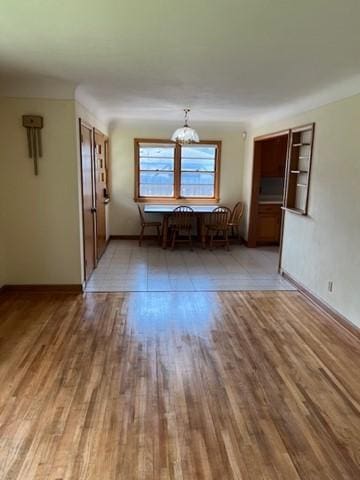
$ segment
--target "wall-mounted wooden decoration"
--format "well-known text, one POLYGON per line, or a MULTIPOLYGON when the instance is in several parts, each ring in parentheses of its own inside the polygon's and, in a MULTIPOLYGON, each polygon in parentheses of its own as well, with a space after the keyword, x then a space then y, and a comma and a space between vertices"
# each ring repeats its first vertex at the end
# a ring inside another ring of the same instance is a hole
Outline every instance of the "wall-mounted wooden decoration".
POLYGON ((43 117, 39 116, 29 115, 23 115, 23 125, 27 130, 28 149, 29 157, 33 159, 34 163, 34 174, 38 176, 38 158, 42 156, 42 149, 41 134, 40 132, 43 127, 43 117))

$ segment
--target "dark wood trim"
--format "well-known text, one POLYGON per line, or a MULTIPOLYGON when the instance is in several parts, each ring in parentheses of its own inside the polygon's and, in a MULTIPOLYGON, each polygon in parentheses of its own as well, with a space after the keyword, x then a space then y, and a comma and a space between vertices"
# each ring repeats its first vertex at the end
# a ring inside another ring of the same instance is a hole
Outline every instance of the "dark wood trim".
POLYGON ((307 182, 306 201, 305 212, 307 215, 308 210, 309 196, 310 190, 312 166, 313 154, 314 147, 315 129, 315 122, 311 122, 312 128, 312 133, 310 151, 310 158, 308 176, 307 182))
POLYGON ((193 197, 180 198, 168 197, 140 197, 138 198, 134 197, 134 202, 138 203, 161 204, 172 204, 176 205, 183 204, 203 205, 214 204, 219 204, 221 199, 217 198, 213 198, 193 197))
POLYGON ((181 150, 178 145, 176 145, 174 155, 175 153, 174 162, 174 198, 175 202, 177 202, 181 201, 181 150))
POLYGON ((150 138, 146 139, 140 138, 134 138, 134 160, 135 164, 134 175, 134 201, 140 203, 189 204, 215 204, 220 202, 220 183, 221 157, 222 141, 218 140, 202 140, 196 144, 212 145, 216 145, 215 169, 214 190, 214 197, 180 197, 181 183, 181 145, 170 140, 164 139, 154 139, 150 138), (139 177, 140 173, 139 162, 139 143, 150 143, 171 144, 175 146, 174 159, 174 193, 173 197, 141 197, 139 194, 139 177))
POLYGON ((139 143, 141 143, 141 139, 134 139, 134 201, 137 202, 139 201, 139 172, 139 143))
POLYGON ((169 139, 145 138, 134 138, 134 143, 160 143, 176 145, 176 142, 173 141, 169 139))
MULTIPOLYGON (((79 129, 79 145, 80 167, 81 198, 82 225, 83 257, 83 272, 85 283, 86 281, 86 269, 85 246, 85 234, 84 236, 85 228, 84 212, 83 201, 83 170, 82 147, 82 126, 90 130, 91 134, 91 162, 93 191, 94 193, 94 129, 90 124, 79 117, 78 121, 79 129)), ((93 254, 94 260, 94 268, 96 268, 97 262, 97 257, 96 253, 97 249, 96 238, 96 220, 93 215, 93 224, 94 246, 94 250, 93 254)), ((94 197, 92 201, 94 207, 94 197)))
POLYGON ((254 139, 253 154, 252 183, 251 190, 250 211, 249 216, 248 239, 248 246, 252 248, 256 247, 256 222, 258 210, 258 202, 260 179, 261 157, 261 142, 254 139))
POLYGON ((220 186, 221 166, 222 144, 221 140, 216 142, 211 142, 217 144, 216 158, 215 163, 215 175, 214 196, 214 200, 217 202, 221 201, 220 200, 220 186))
POLYGON ((111 173, 110 150, 110 146, 109 137, 105 136, 104 147, 105 171, 106 169, 106 186, 109 197, 109 201, 110 201, 111 195, 111 183, 110 179, 111 173))
POLYGON ((267 140, 281 136, 286 135, 288 135, 290 131, 290 129, 286 129, 284 130, 283 130, 275 132, 268 134, 261 135, 256 137, 254 137, 254 141, 258 141, 267 140))
POLYGON ((83 188, 83 172, 82 149, 82 141, 83 143, 82 134, 82 127, 83 125, 90 129, 92 127, 88 127, 85 121, 83 121, 79 116, 78 120, 79 138, 79 148, 80 170, 80 178, 81 200, 81 205, 82 227, 82 235, 83 257, 83 272, 85 282, 86 280, 86 269, 85 246, 85 237, 84 233, 85 229, 84 208, 83 197, 84 197, 83 188))
POLYGON ((300 282, 296 280, 286 271, 282 270, 281 272, 282 276, 296 287, 300 293, 304 295, 304 296, 330 316, 349 332, 355 336, 360 340, 360 328, 355 325, 349 320, 328 304, 323 300, 321 299, 300 282))
POLYGON ((285 221, 285 212, 284 207, 286 199, 287 186, 288 176, 288 169, 290 166, 289 158, 291 146, 291 134, 289 129, 287 132, 288 137, 287 144, 286 158, 284 179, 283 192, 282 204, 281 209, 281 215, 280 238, 279 249, 278 268, 278 272, 281 272, 282 265, 283 245, 283 241, 285 221))
POLYGON ((83 288, 82 284, 6 284, 1 288, 1 292, 7 293, 8 292, 32 292, 36 293, 47 292, 58 292, 75 293, 79 293, 83 292, 83 288))
POLYGON ((93 126, 88 122, 80 117, 78 118, 80 123, 80 124, 84 126, 90 130, 93 130, 93 126))

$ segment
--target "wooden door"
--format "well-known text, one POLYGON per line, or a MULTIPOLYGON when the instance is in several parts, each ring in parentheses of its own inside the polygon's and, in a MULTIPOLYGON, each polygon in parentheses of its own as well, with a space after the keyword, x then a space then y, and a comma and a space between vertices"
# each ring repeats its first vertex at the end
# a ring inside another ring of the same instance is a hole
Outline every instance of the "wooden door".
POLYGON ((95 233, 95 214, 94 181, 93 141, 92 129, 88 127, 79 120, 80 136, 81 169, 82 191, 83 223, 83 237, 84 259, 84 267, 85 281, 88 280, 96 265, 96 260, 95 251, 96 246, 95 233))
POLYGON ((96 218, 97 256, 98 260, 102 255, 106 247, 106 216, 105 205, 107 201, 107 190, 106 167, 106 150, 105 146, 106 138, 101 132, 94 130, 94 136, 95 142, 94 146, 95 158, 95 187, 96 209, 96 218))
POLYGON ((257 225, 257 244, 273 244, 278 245, 280 241, 281 219, 281 209, 280 205, 272 204, 265 205, 261 204, 263 205, 259 205, 257 225))
MULTIPOLYGON (((255 138, 254 145, 252 188, 251 196, 249 222, 248 235, 248 247, 256 247, 259 235, 259 229, 262 230, 264 225, 258 227, 259 200, 260 190, 261 178, 265 176, 277 176, 285 177, 285 171, 289 130, 255 138), (268 155, 268 141, 274 139, 280 139, 272 144, 275 146, 276 157, 278 160, 275 169, 271 168, 271 172, 268 168, 273 162, 265 164, 264 159, 264 153, 268 155)), ((280 257, 281 255, 281 246, 282 230, 280 227, 280 257)), ((271 221, 267 218, 264 223, 271 221)))
POLYGON ((288 134, 262 141, 261 144, 261 177, 285 177, 285 167, 287 155, 288 134))

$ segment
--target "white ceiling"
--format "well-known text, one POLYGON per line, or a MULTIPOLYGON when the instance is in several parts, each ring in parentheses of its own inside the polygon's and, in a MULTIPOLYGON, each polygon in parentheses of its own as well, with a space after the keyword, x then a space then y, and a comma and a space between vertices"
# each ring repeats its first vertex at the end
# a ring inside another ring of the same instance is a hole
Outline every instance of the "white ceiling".
POLYGON ((346 85, 350 93, 360 92, 360 0, 153 0, 30 0, 0 0, 0 75, 11 78, 20 77, 49 76, 77 86, 80 95, 91 100, 106 118, 178 119, 184 106, 192 107, 191 120, 247 121, 293 105, 312 104, 312 99, 324 97, 324 89, 336 93, 336 84, 346 85))

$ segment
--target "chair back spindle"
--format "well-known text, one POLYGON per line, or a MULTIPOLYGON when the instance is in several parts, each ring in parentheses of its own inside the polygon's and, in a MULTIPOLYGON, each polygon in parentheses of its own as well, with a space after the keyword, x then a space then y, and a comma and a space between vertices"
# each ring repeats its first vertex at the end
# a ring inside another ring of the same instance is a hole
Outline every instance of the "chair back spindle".
POLYGON ((232 210, 229 222, 230 225, 240 225, 241 220, 243 215, 244 209, 244 203, 242 202, 237 202, 232 210))
POLYGON ((194 210, 190 207, 182 205, 174 209, 171 215, 171 224, 175 226, 178 230, 188 230, 192 228, 192 224, 194 216, 194 210))
POLYGON ((141 230, 139 236, 139 246, 141 246, 144 237, 144 233, 146 228, 156 228, 158 240, 159 244, 161 241, 161 233, 160 235, 161 222, 157 221, 146 221, 146 219, 143 211, 139 204, 138 206, 137 204, 140 220, 141 230))
POLYGON ((140 220, 141 225, 145 224, 145 219, 142 208, 141 209, 140 205, 137 205, 139 214, 140 220))
POLYGON ((220 207, 215 208, 209 217, 210 219, 210 224, 212 225, 216 225, 219 229, 226 228, 229 222, 231 211, 228 207, 222 206, 218 206, 220 207))
POLYGON ((177 241, 181 241, 180 240, 179 236, 184 235, 187 237, 184 241, 188 242, 192 251, 193 247, 192 246, 192 239, 191 235, 194 215, 194 210, 190 207, 182 205, 173 210, 170 219, 170 230, 172 233, 171 246, 173 250, 177 241))

